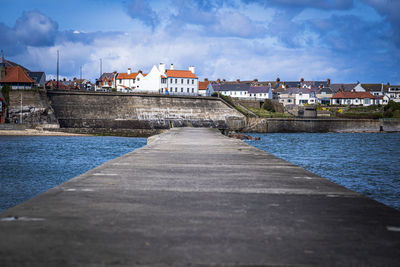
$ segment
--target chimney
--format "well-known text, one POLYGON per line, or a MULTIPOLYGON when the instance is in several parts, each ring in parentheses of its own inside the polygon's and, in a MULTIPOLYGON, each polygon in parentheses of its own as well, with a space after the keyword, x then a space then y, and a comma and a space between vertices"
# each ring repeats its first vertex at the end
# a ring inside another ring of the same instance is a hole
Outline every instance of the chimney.
POLYGON ((203 80, 207 82, 208 80, 208 78, 206 78, 203 80))
POLYGON ((226 82, 226 80, 224 79, 221 81, 226 82))
POLYGON ((171 64, 170 66, 170 70, 174 70, 174 64, 171 64))
POLYGON ((129 76, 131 73, 131 68, 128 68, 127 73, 129 76))
POLYGON ((328 86, 330 86, 331 82, 330 78, 328 78, 327 81, 328 86))
POLYGON ((194 66, 190 66, 189 68, 189 72, 190 70, 194 75, 195 73, 195 67, 194 66))
POLYGON ((280 82, 280 78, 278 76, 276 79, 277 84, 278 83, 280 82))
POLYGON ((221 82, 220 78, 218 78, 217 81, 219 84, 221 82))
POLYGON ((390 83, 388 81, 387 84, 388 88, 390 85, 390 83))
POLYGON ((342 83, 340 90, 342 92, 344 92, 344 85, 342 83))
POLYGON ((165 69, 165 64, 164 63, 160 63, 159 65, 159 69, 158 67, 160 73, 164 75, 165 73, 166 67, 165 69))
POLYGON ((240 79, 237 79, 236 82, 239 83, 240 83, 240 79))
POLYGON ((300 81, 302 84, 304 82, 304 78, 301 78, 300 81))
POLYGON ((258 82, 258 79, 256 78, 252 81, 254 82, 258 82))
POLYGON ((140 70, 137 72, 142 74, 143 73, 142 70, 140 70))

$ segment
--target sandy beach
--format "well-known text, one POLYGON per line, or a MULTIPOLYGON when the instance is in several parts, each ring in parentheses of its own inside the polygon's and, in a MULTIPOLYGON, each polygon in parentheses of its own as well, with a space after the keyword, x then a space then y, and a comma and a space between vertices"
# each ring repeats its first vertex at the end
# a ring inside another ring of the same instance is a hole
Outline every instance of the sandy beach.
POLYGON ((58 132, 42 130, 34 129, 27 129, 25 130, 0 130, 0 136, 90 136, 92 135, 82 134, 70 133, 62 132, 58 132))

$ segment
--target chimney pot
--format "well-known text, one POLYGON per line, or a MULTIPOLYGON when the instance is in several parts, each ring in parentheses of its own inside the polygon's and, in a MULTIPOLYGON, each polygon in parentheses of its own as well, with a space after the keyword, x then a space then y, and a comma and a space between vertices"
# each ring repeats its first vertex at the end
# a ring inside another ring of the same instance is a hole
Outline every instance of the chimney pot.
POLYGON ((204 81, 208 81, 208 78, 205 78, 204 81))
POLYGON ((221 81, 226 82, 226 80, 224 79, 221 81))
POLYGON ((128 68, 127 73, 129 76, 131 73, 131 68, 128 68))
POLYGON ((237 79, 236 82, 239 83, 240 83, 240 79, 237 79))
POLYGON ((170 66, 170 70, 174 70, 174 64, 171 64, 170 66))

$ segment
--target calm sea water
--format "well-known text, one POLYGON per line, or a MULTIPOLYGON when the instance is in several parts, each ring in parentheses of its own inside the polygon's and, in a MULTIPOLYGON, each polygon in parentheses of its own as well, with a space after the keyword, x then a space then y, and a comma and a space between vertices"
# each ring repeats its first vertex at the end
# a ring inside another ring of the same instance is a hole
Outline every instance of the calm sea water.
POLYGON ((262 139, 258 141, 246 141, 251 145, 275 155, 283 159, 303 167, 308 170, 352 190, 374 199, 382 203, 400 210, 400 133, 293 133, 291 134, 251 134, 262 139))
POLYGON ((7 209, 31 198, 74 177, 83 173, 107 161, 115 158, 132 151, 146 144, 146 138, 100 137, 46 137, 0 136, 0 211, 7 209))

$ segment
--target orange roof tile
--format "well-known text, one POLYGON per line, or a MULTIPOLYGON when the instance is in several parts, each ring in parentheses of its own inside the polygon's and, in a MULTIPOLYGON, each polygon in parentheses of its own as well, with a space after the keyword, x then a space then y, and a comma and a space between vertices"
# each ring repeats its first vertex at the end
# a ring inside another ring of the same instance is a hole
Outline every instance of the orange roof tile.
POLYGON ((136 78, 138 74, 139 73, 130 73, 132 74, 124 73, 119 73, 117 79, 136 79, 136 78))
POLYGON ((354 99, 359 98, 357 99, 370 98, 377 98, 377 97, 372 95, 371 93, 367 92, 352 92, 340 91, 333 95, 332 98, 341 99, 354 99))
POLYGON ((197 78, 197 76, 195 74, 188 70, 166 70, 166 75, 167 77, 184 78, 197 78))
POLYGON ((198 86, 198 90, 206 90, 210 82, 208 81, 202 81, 204 82, 199 82, 198 86))
POLYGON ((6 69, 6 74, 4 78, 0 82, 3 83, 35 83, 35 81, 30 78, 19 65, 14 67, 10 67, 6 69))

